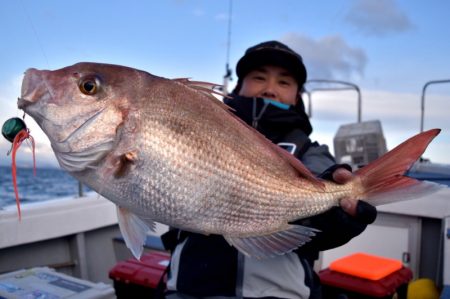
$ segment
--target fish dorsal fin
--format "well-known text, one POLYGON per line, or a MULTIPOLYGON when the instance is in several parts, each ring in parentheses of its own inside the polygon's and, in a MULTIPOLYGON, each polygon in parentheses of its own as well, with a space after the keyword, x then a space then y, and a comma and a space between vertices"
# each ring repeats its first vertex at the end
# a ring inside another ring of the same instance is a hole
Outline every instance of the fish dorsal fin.
POLYGON ((126 245, 131 251, 135 258, 139 260, 142 254, 143 250, 143 246, 145 242, 147 235, 148 231, 155 231, 155 223, 151 221, 147 221, 145 222, 136 215, 132 213, 128 210, 124 208, 117 206, 117 212, 120 230, 125 241, 126 245))
POLYGON ((318 187, 322 189, 325 187, 324 183, 318 178, 308 169, 306 167, 303 163, 294 156, 279 146, 271 142, 270 142, 273 149, 295 169, 296 169, 300 176, 301 176, 307 179, 313 184, 318 187))
POLYGON ((221 85, 208 82, 200 81, 192 81, 188 78, 174 78, 176 79, 172 79, 172 81, 178 82, 203 93, 209 96, 214 96, 214 94, 224 97, 229 97, 229 96, 222 92, 216 91, 216 88, 221 88, 219 89, 223 90, 223 86, 221 85))
POLYGON ((285 229, 271 234, 258 236, 246 237, 243 238, 224 236, 227 241, 245 255, 251 257, 259 259, 273 257, 290 252, 310 241, 313 236, 319 231, 315 229, 298 225, 286 225, 285 229))
POLYGON ((262 134, 231 112, 229 107, 228 111, 232 117, 245 126, 251 130, 257 135, 259 139, 269 147, 282 158, 290 164, 298 173, 302 177, 308 180, 314 185, 322 189, 325 187, 324 183, 314 175, 311 171, 306 168, 303 163, 294 156, 285 150, 268 139, 262 134))
POLYGON ((322 189, 324 188, 323 182, 319 179, 306 168, 298 159, 288 152, 280 147, 269 140, 262 134, 257 131, 257 130, 250 126, 232 112, 233 109, 221 101, 220 101, 212 94, 217 94, 223 96, 227 96, 227 95, 214 91, 214 88, 222 85, 215 84, 206 82, 198 81, 191 81, 187 78, 178 78, 171 81, 173 81, 194 89, 204 94, 216 105, 227 111, 231 116, 233 118, 252 131, 256 134, 258 139, 272 149, 279 156, 289 163, 298 173, 301 177, 305 178, 310 181, 313 185, 322 189))

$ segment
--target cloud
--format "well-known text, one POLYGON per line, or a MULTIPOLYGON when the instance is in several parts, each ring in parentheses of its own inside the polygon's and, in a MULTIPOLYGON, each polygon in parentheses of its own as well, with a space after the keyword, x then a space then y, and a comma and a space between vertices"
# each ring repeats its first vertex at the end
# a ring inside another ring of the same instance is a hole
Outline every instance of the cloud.
MULTIPOLYGON (((399 93, 375 90, 362 90, 362 120, 380 119, 396 127, 399 131, 404 130, 412 132, 418 132, 420 125, 420 95, 409 93, 399 93)), ((356 92, 350 91, 335 91, 321 92, 319 91, 312 94, 313 112, 313 118, 319 118, 323 120, 330 119, 348 123, 356 121, 357 103, 357 96, 356 92)), ((448 124, 448 109, 450 109, 450 100, 449 96, 437 95, 428 95, 425 113, 425 122, 428 127, 437 125, 443 126, 448 124)))
POLYGON ((347 22, 354 26, 363 33, 370 36, 384 36, 393 33, 403 32, 411 29, 414 27, 406 14, 401 11, 394 0, 354 0, 353 4, 345 18, 347 22))
POLYGON ((306 36, 295 33, 287 33, 280 40, 302 55, 306 66, 308 70, 308 78, 323 79, 351 79, 355 76, 363 76, 365 67, 367 62, 367 57, 363 49, 350 47, 339 35, 327 36, 316 40, 306 36))
MULTIPOLYGON (((420 129, 420 94, 399 93, 375 90, 362 90, 362 121, 375 120, 380 120, 387 143, 388 149, 391 149, 408 138, 418 133, 420 129)), ((311 119, 314 129, 312 138, 333 148, 333 139, 339 127, 344 124, 356 123, 357 119, 357 97, 355 93, 349 91, 341 92, 315 92, 312 97, 313 107, 313 115, 311 119)), ((433 128, 443 128, 442 132, 428 148, 425 156, 435 162, 449 164, 448 151, 450 147, 450 127, 448 123, 448 112, 450 108, 450 97, 441 95, 428 95, 425 112, 425 130, 433 128)))

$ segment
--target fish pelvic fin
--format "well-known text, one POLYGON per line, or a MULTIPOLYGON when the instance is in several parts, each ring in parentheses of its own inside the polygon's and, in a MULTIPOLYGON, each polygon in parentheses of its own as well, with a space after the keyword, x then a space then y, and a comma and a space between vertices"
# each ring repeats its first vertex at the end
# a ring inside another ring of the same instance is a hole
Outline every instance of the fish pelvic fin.
POLYGON ((120 230, 125 241, 126 245, 130 250, 135 258, 139 260, 142 254, 143 250, 143 246, 145 242, 147 235, 148 231, 155 231, 155 223, 151 221, 145 221, 145 222, 136 215, 124 208, 118 206, 117 211, 119 226, 120 230))
POLYGON ((292 251, 310 241, 311 239, 320 230, 298 225, 286 225, 286 229, 265 235, 245 237, 236 237, 224 236, 225 239, 233 246, 245 255, 253 258, 262 259, 282 255, 292 251))
POLYGON ((356 195, 359 198, 366 198, 372 205, 378 205, 417 198, 434 192, 442 188, 442 185, 426 181, 419 181, 415 179, 404 176, 405 172, 409 170, 413 164, 417 161, 426 149, 429 144, 439 133, 441 129, 433 129, 428 131, 415 135, 381 157, 364 167, 355 172, 356 178, 359 178, 361 194, 356 195))

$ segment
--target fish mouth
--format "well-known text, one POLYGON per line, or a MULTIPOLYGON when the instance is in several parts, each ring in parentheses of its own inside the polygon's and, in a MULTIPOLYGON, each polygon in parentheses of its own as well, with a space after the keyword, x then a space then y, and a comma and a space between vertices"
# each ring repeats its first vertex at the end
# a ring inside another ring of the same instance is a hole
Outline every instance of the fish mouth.
POLYGON ((23 78, 21 90, 21 95, 18 99, 18 108, 26 111, 26 108, 32 104, 44 99, 50 98, 51 96, 50 90, 47 83, 44 75, 45 71, 40 71, 36 69, 32 68, 26 71, 23 78))
POLYGON ((26 107, 27 107, 32 104, 33 104, 33 102, 23 98, 19 97, 17 101, 18 108, 22 110, 26 111, 26 107))

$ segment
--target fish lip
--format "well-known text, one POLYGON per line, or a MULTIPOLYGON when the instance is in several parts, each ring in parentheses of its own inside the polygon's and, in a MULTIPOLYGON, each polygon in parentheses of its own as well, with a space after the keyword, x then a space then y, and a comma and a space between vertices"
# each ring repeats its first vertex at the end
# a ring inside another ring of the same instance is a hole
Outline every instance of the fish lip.
POLYGON ((19 97, 18 100, 17 104, 19 109, 21 109, 25 111, 26 110, 25 108, 32 104, 33 104, 33 102, 28 100, 24 98, 19 97))
POLYGON ((31 104, 40 102, 43 100, 47 100, 52 98, 52 94, 47 81, 48 80, 47 75, 48 71, 42 71, 32 68, 27 69, 22 80, 21 93, 18 99, 18 108, 23 110, 31 104))

